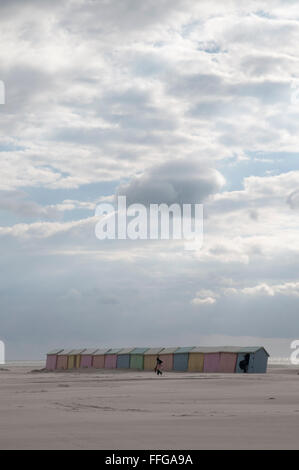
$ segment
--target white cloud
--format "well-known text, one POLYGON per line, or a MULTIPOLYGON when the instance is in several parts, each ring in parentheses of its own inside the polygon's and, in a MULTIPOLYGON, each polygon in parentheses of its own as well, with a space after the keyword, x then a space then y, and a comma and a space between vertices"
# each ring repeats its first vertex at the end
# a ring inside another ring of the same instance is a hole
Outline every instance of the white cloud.
POLYGON ((84 229, 89 226, 91 229, 96 222, 96 217, 85 218, 85 219, 68 222, 37 222, 30 224, 16 224, 10 227, 0 227, 0 236, 5 236, 9 235, 18 238, 23 238, 27 239, 30 238, 34 239, 35 238, 40 239, 53 237, 58 234, 70 232, 72 230, 84 229))
POLYGON ((191 300, 191 304, 196 305, 210 305, 214 304, 217 300, 217 294, 211 290, 207 289, 201 289, 200 291, 196 292, 196 293, 195 297, 191 300))
POLYGON ((258 285, 251 287, 247 287, 240 290, 241 293, 248 295, 263 295, 272 296, 280 294, 280 295, 291 296, 299 297, 299 281, 297 282, 287 282, 280 284, 269 285, 266 283, 262 283, 258 285))
POLYGON ((217 299, 210 297, 203 298, 197 297, 193 299, 192 299, 191 303, 194 305, 210 305, 215 303, 217 299))
POLYGON ((255 296, 264 296, 273 297, 277 295, 281 295, 289 297, 299 297, 299 281, 294 281, 290 282, 283 282, 279 284, 271 284, 266 282, 262 282, 253 286, 247 287, 241 287, 237 285, 234 287, 225 287, 221 289, 222 293, 226 296, 237 295, 246 295, 254 297, 255 296))

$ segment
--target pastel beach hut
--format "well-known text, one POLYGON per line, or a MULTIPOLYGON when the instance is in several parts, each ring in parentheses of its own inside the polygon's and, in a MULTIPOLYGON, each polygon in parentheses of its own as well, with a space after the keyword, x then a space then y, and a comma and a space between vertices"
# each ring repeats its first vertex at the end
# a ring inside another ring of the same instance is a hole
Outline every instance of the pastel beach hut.
POLYGON ((117 354, 121 349, 119 348, 117 349, 111 349, 105 354, 104 358, 104 368, 107 369, 115 369, 117 364, 117 354))
POLYGON ((219 372, 220 362, 220 352, 219 348, 212 348, 206 347, 208 348, 203 348, 204 354, 204 372, 207 373, 214 373, 219 372))
POLYGON ((147 350, 144 354, 144 370, 154 370, 156 363, 157 356, 163 351, 163 348, 159 347, 157 348, 151 348, 147 350))
POLYGON ((72 350, 70 349, 66 350, 63 350, 59 353, 57 355, 57 370, 66 370, 68 367, 68 358, 69 352, 70 354, 72 350))
POLYGON ((136 369, 143 370, 144 362, 144 353, 150 348, 134 348, 132 352, 130 354, 130 369, 136 369))
POLYGON ((73 349, 68 355, 68 369, 75 369, 80 368, 81 358, 81 354, 87 349, 73 349))
POLYGON ((62 352, 63 350, 61 347, 60 349, 56 349, 51 351, 47 353, 46 368, 48 370, 55 370, 57 367, 57 362, 58 354, 62 352))
POLYGON ((189 352, 188 367, 188 371, 193 372, 203 372, 204 370, 204 348, 200 347, 195 347, 189 352))
POLYGON ((178 347, 170 347, 168 348, 164 348, 159 354, 160 359, 163 361, 162 366, 162 370, 165 371, 169 371, 173 370, 173 369, 174 354, 178 347))
POLYGON ((81 356, 80 367, 81 368, 91 368, 93 364, 93 357, 96 352, 99 349, 97 348, 89 348, 91 349, 86 349, 85 351, 81 353, 80 358, 81 356))
POLYGON ((173 370, 178 371, 184 371, 188 370, 189 353, 195 348, 193 347, 180 347, 174 352, 173 361, 173 370))
POLYGON ((234 372, 236 361, 237 354, 232 353, 224 347, 195 347, 190 351, 189 356, 188 370, 195 372, 204 372, 209 373, 214 372, 234 372))
POLYGON ((130 367, 130 355, 134 348, 124 348, 119 351, 117 355, 117 368, 124 369, 129 369, 130 367))
POLYGON ((234 347, 223 347, 219 349, 221 350, 220 351, 219 372, 224 373, 234 373, 236 372, 236 368, 238 353, 238 348, 234 347))
POLYGON ((237 373, 244 373, 244 371, 241 367, 240 362, 246 359, 247 353, 249 356, 248 369, 247 373, 266 373, 267 369, 267 366, 269 355, 265 348, 260 346, 253 346, 251 347, 240 347, 238 351, 236 370, 237 373))
POLYGON ((107 348, 105 349, 97 349, 97 351, 93 354, 92 361, 92 367, 96 369, 104 369, 105 367, 105 354, 109 352, 111 350, 107 348))
POLYGON ((188 369, 190 371, 196 371, 210 373, 244 373, 241 362, 248 358, 248 373, 265 373, 267 369, 267 363, 269 355, 263 347, 219 346, 221 347, 198 347, 193 349, 190 353, 188 369), (202 367, 202 360, 203 362, 203 370, 202 367))

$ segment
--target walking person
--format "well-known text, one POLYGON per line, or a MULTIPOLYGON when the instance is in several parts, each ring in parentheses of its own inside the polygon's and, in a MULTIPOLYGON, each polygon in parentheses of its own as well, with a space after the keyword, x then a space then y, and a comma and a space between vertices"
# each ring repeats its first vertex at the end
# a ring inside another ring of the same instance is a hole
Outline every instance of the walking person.
POLYGON ((162 375, 162 369, 161 371, 163 362, 159 357, 158 355, 156 359, 156 364, 155 369, 154 369, 158 376, 161 375, 162 375))

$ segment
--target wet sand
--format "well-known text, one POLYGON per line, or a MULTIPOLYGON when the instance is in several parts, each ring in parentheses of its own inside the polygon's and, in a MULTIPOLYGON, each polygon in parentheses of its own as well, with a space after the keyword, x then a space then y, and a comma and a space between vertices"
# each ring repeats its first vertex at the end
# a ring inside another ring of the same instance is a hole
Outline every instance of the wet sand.
POLYGON ((7 365, 8 370, 0 370, 0 449, 214 449, 299 449, 299 370, 273 367, 264 375, 176 373, 167 373, 161 378, 150 372, 126 371, 84 371, 48 373, 44 372, 32 372, 32 365, 23 366, 7 365))

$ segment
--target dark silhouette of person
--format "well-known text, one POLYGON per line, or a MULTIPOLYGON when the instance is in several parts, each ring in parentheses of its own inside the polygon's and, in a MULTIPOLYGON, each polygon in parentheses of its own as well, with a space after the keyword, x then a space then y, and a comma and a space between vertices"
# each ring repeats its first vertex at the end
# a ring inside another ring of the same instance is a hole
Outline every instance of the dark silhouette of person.
POLYGON ((244 359, 240 361, 239 366, 241 370, 243 370, 244 373, 248 373, 249 362, 250 358, 250 354, 248 352, 246 355, 245 353, 244 359))
POLYGON ((161 375, 162 375, 162 370, 161 370, 163 362, 159 357, 158 355, 156 359, 156 364, 155 369, 154 369, 158 376, 161 375))

